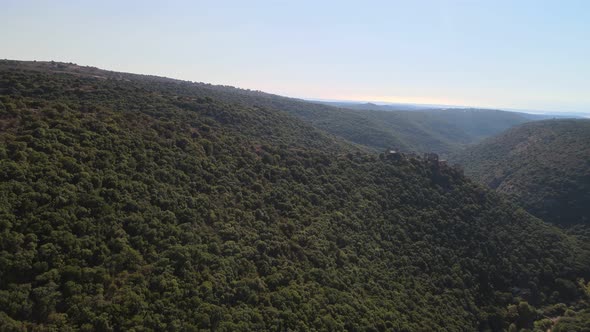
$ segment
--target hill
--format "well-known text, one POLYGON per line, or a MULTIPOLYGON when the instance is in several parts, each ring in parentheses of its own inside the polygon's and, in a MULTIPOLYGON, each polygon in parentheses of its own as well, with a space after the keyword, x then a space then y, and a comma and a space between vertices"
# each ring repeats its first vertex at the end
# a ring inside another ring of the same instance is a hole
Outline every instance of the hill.
POLYGON ((431 106, 422 106, 410 104, 404 104, 400 103, 392 104, 377 104, 369 102, 358 102, 336 101, 319 101, 320 103, 340 108, 343 108, 355 110, 364 110, 387 111, 411 111, 424 110, 431 109, 431 106))
POLYGON ((526 114, 493 110, 471 109, 433 109, 435 110, 412 111, 356 111, 369 121, 376 128, 383 128, 383 131, 393 136, 398 137, 404 142, 408 142, 409 149, 420 152, 435 152, 446 156, 460 150, 468 145, 479 141, 484 138, 498 133, 518 124, 533 121, 532 117, 526 114))
MULTIPOLYGON (((404 151, 431 152, 447 155, 458 151, 468 144, 472 144, 484 138, 498 133, 512 126, 534 120, 534 116, 522 113, 475 109, 425 110, 421 112, 354 110, 332 106, 245 89, 194 82, 187 82, 152 76, 111 72, 89 67, 83 67, 72 64, 54 63, 51 72, 68 73, 75 75, 88 75, 99 79, 138 80, 160 84, 161 92, 185 96, 189 98, 203 98, 207 97, 248 106, 278 109, 300 119, 325 132, 378 152, 393 148, 404 151)), ((18 62, 18 66, 36 71, 47 71, 51 64, 41 62, 18 62)))
POLYGON ((509 130, 497 136, 486 140, 462 152, 453 159, 465 167, 466 174, 486 185, 513 198, 533 214, 544 220, 561 225, 590 224, 590 120, 574 119, 564 120, 550 120, 528 123, 509 130))
POLYGON ((258 106, 240 93, 230 98, 199 96, 204 86, 152 77, 119 74, 64 64, 4 62, 0 62, 0 282, 0 329, 5 330, 210 330, 227 331, 268 330, 365 330, 428 331, 503 330, 510 325, 528 329, 545 314, 562 315, 567 306, 576 310, 585 307, 588 272, 588 254, 573 238, 535 218, 498 195, 470 182, 458 170, 421 158, 372 154, 320 131, 280 109, 258 106))
MULTIPOLYGON (((531 114, 490 109, 464 108, 435 108, 423 106, 407 105, 378 105, 370 103, 336 102, 323 102, 324 104, 357 111, 357 114, 368 120, 374 128, 381 128, 383 137, 390 135, 398 137, 412 149, 421 152, 434 152, 442 154, 456 153, 466 146, 499 133, 513 126, 527 122, 551 118, 552 116, 531 114)), ((383 145, 368 142, 366 145, 381 149, 383 145)))

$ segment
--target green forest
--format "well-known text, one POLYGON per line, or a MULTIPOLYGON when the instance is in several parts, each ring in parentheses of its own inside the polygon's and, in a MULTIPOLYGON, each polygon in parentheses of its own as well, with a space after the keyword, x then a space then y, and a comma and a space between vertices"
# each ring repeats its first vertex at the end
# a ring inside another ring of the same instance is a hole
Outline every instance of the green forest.
POLYGON ((467 149, 452 159, 465 167, 466 174, 480 182, 512 198, 531 213, 545 221, 564 226, 590 226, 590 120, 582 119, 562 119, 531 122, 514 128, 467 149))
MULTIPOLYGON (((117 73, 62 63, 0 61, 0 331, 513 331, 588 331, 590 291, 590 252, 583 241, 535 217, 503 195, 465 178, 462 169, 417 156, 398 158, 343 139, 314 122, 301 119, 285 99, 263 93, 155 77, 117 73)), ((336 109, 320 105, 310 107, 310 114, 322 114, 317 108, 336 109)), ((312 103, 294 102, 299 113, 312 103)))

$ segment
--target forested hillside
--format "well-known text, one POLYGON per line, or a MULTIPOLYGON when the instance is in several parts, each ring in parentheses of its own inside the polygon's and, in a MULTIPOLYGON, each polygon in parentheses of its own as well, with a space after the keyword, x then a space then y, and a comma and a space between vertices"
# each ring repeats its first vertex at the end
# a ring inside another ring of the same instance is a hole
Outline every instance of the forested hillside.
MULTIPOLYGON (((513 126, 534 120, 532 115, 494 110, 472 109, 435 109, 433 110, 411 111, 356 111, 360 114, 376 128, 382 128, 385 133, 399 138, 404 142, 408 142, 407 146, 413 151, 426 152, 435 152, 447 156, 452 153, 462 150, 465 146, 478 142, 484 138, 497 134, 513 126)), ((385 144, 381 146, 366 144, 376 148, 385 148, 385 144)))
POLYGON ((0 61, 0 330, 118 331, 123 330, 249 331, 254 330, 458 331, 539 328, 552 324, 549 319, 566 315, 565 324, 579 324, 574 313, 588 307, 589 254, 574 239, 464 177, 460 171, 431 160, 374 154, 322 132, 283 110, 249 97, 251 93, 204 94, 207 86, 145 76, 126 75, 63 64, 0 61))
POLYGON ((543 220, 557 224, 569 226, 579 224, 590 225, 590 120, 576 119, 567 120, 550 120, 528 123, 508 131, 496 137, 488 139, 456 156, 455 161, 464 166, 466 174, 496 190, 512 197, 529 211, 543 220))
MULTIPOLYGON (((245 106, 277 109, 290 114, 328 133, 378 152, 392 148, 403 151, 434 152, 445 155, 459 151, 465 146, 479 141, 483 138, 496 134, 515 125, 534 120, 534 116, 526 114, 500 111, 471 109, 465 110, 425 110, 421 112, 355 110, 334 107, 322 104, 255 91, 195 82, 186 82, 159 77, 112 72, 69 64, 57 63, 52 70, 65 73, 90 75, 100 78, 112 78, 122 80, 142 80, 146 82, 165 83, 160 85, 160 92, 183 95, 189 98, 203 98, 207 97, 232 103, 238 103, 245 106)), ((19 62, 18 66, 34 70, 43 71, 47 70, 47 64, 40 62, 19 62)))
POLYGON ((459 151, 468 144, 473 144, 485 138, 499 133, 511 127, 527 122, 550 118, 546 115, 539 115, 490 109, 464 108, 436 108, 423 106, 405 105, 378 105, 370 103, 336 102, 322 102, 324 104, 354 110, 363 117, 369 119, 375 128, 383 128, 389 135, 398 136, 408 142, 413 150, 434 152, 445 154, 459 151))

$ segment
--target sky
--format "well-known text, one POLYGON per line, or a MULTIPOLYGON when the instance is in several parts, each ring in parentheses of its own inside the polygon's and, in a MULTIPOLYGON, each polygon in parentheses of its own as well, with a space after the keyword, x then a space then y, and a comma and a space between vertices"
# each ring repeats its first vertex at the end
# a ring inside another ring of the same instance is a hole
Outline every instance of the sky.
POLYGON ((440 0, 390 1, 255 1, 123 1, 0 0, 0 58, 22 60, 49 60, 70 62, 118 71, 159 75, 193 81, 236 86, 300 98, 459 105, 559 112, 590 112, 590 1, 499 0, 479 1, 446 1, 440 0))

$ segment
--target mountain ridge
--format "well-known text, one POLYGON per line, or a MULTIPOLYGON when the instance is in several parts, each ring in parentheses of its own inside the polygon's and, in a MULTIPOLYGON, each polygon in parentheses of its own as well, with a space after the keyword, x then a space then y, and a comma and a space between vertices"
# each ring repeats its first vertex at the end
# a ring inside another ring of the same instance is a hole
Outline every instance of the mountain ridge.
POLYGON ((468 145, 506 129, 511 126, 533 120, 529 115, 493 110, 478 112, 459 110, 436 111, 404 112, 353 110, 325 105, 318 103, 251 90, 222 85, 215 85, 199 82, 184 81, 149 75, 120 73, 101 70, 93 67, 84 67, 72 64, 45 62, 10 62, 15 66, 33 70, 59 72, 101 77, 108 77, 119 80, 134 78, 154 82, 169 82, 173 87, 168 92, 190 98, 207 97, 226 100, 230 102, 246 104, 252 107, 265 107, 279 110, 290 114, 309 123, 323 131, 378 152, 393 148, 406 151, 425 152, 434 152, 445 155, 457 152, 468 145))
POLYGON ((497 136, 488 139, 456 155, 452 160, 464 166, 466 174, 498 191, 509 195, 534 214, 547 221, 562 225, 588 224, 587 216, 589 212, 587 208, 590 202, 590 163, 590 120, 580 119, 562 119, 560 120, 547 120, 529 123, 513 128, 497 136))
POLYGON ((377 154, 326 133, 284 111, 238 96, 203 94, 194 85, 163 80, 117 77, 108 78, 29 70, 0 61, 0 198, 0 326, 7 329, 110 330, 200 330, 238 331, 257 330, 503 330, 513 325, 529 329, 545 312, 563 314, 561 303, 576 310, 583 309, 585 294, 578 278, 588 277, 589 255, 576 239, 534 217, 497 194, 471 182, 457 170, 433 160, 377 154))

